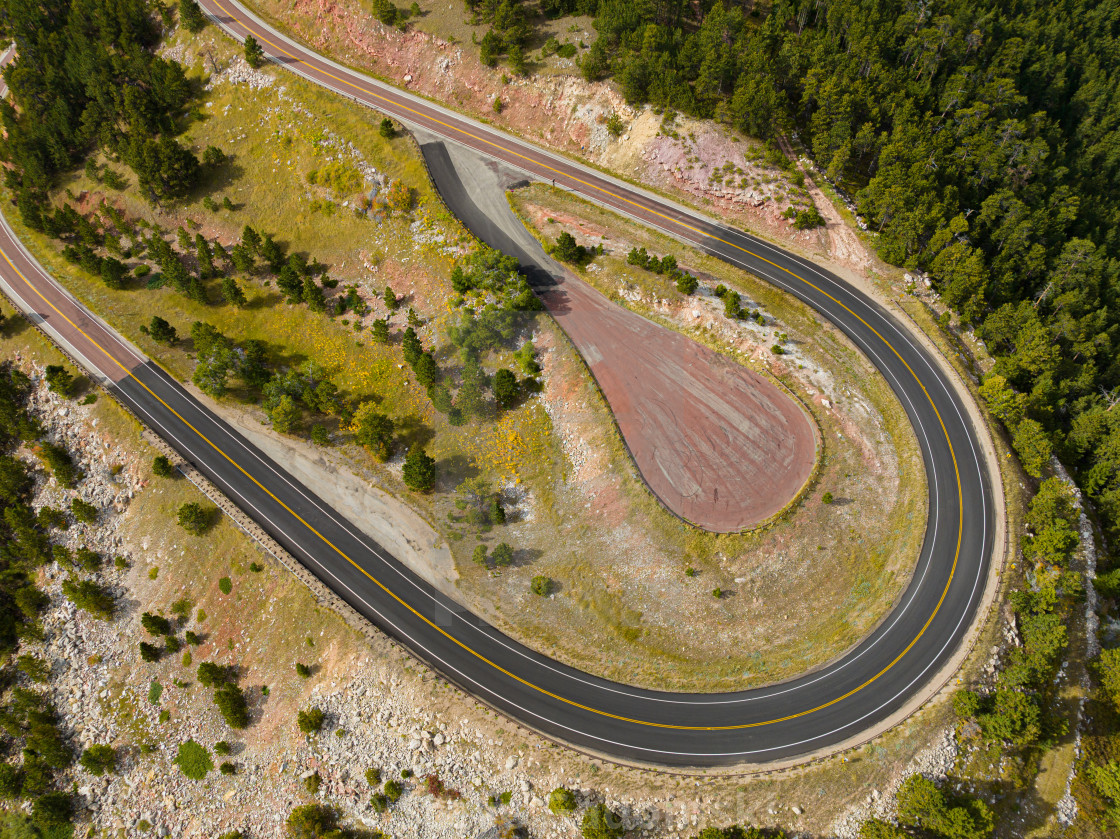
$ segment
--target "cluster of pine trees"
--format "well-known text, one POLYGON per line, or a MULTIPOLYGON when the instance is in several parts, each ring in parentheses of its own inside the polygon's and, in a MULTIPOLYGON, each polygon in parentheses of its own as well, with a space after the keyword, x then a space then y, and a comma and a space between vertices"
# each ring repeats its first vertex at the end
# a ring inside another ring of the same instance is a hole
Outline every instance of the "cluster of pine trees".
POLYGON ((19 56, 4 73, 14 102, 0 102, 0 119, 8 136, 0 146, 0 153, 11 166, 5 176, 10 187, 40 196, 58 174, 72 169, 97 148, 130 166, 151 198, 180 198, 197 182, 201 170, 196 156, 176 140, 193 90, 179 64, 159 58, 153 50, 160 40, 160 23, 149 0, 47 0, 41 3, 0 0, 0 36, 16 42, 19 56))

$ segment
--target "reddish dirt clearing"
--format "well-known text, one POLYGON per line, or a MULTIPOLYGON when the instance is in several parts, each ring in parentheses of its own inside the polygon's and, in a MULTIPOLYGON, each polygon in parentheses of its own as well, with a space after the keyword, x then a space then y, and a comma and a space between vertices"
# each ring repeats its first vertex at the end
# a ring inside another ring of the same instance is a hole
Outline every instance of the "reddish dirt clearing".
POLYGON ((542 291, 542 300, 585 359, 614 414, 623 437, 648 487, 671 512, 709 532, 738 532, 759 524, 783 509, 793 499, 811 475, 816 453, 816 431, 802 407, 767 379, 696 342, 617 305, 566 271, 554 288, 542 291))

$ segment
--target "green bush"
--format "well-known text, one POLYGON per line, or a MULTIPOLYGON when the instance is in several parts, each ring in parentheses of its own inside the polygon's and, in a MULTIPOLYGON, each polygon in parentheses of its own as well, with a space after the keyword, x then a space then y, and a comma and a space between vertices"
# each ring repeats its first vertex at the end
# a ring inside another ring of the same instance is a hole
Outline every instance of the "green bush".
POLYGON ((398 781, 390 780, 385 783, 383 790, 385 795, 389 801, 394 803, 399 800, 399 799, 403 793, 403 787, 398 781))
POLYGON ((49 680, 51 669, 49 662, 30 654, 22 654, 17 660, 17 669, 34 682, 40 683, 44 683, 49 680))
POLYGON ((604 804, 600 803, 588 809, 584 814, 581 825, 581 833, 584 839, 618 839, 623 833, 621 818, 604 804))
POLYGON ((218 588, 222 593, 227 595, 231 593, 232 589, 232 581, 227 575, 218 580, 218 588))
POLYGON ((113 616, 115 605, 112 595, 98 583, 88 580, 77 580, 69 578, 62 583, 63 594, 71 600, 77 608, 81 609, 102 620, 110 620, 113 616))
POLYGON ((230 668, 213 662, 201 662, 197 670, 197 675, 199 683, 206 687, 217 687, 231 682, 233 678, 230 668))
POLYGON ((322 728, 325 720, 325 716, 322 710, 318 708, 312 708, 306 711, 300 711, 297 716, 297 722, 300 731, 306 734, 319 732, 322 728))
POLYGON ((496 545, 490 555, 490 559, 495 566, 502 567, 510 565, 513 559, 513 549, 508 544, 503 542, 496 545))
POLYGON ((530 587, 532 592, 537 595, 543 597, 551 594, 553 583, 549 577, 542 575, 537 575, 532 578, 530 587))
POLYGON ((47 365, 44 372, 44 377, 47 383, 49 390, 63 396, 70 396, 76 384, 76 379, 64 366, 58 365, 47 365))
POLYGON ((150 635, 161 636, 170 634, 172 630, 170 622, 166 617, 148 612, 141 614, 141 625, 150 635))
POLYGON ((154 458, 152 468, 153 474, 162 478, 172 478, 174 474, 174 468, 170 460, 165 455, 159 455, 154 458))
POLYGON ((577 802, 574 794, 570 789, 563 787, 558 787, 551 792, 548 803, 549 808, 553 814, 561 815, 574 812, 577 808, 577 802))
POLYGON ((295 668, 297 674, 300 678, 307 679, 312 675, 312 668, 302 663, 296 663, 295 668))
POLYGON ((185 530, 193 535, 200 536, 209 528, 213 519, 213 508, 207 508, 196 502, 187 502, 180 507, 177 515, 179 525, 185 530))
POLYGON ((38 828, 46 830, 49 835, 56 835, 52 828, 62 828, 69 825, 73 814, 73 801, 68 794, 56 791, 44 793, 35 801, 32 807, 32 820, 38 828))
POLYGON ((45 442, 40 444, 37 453, 50 469, 56 480, 62 487, 72 489, 83 476, 79 469, 75 466, 69 453, 64 447, 45 442))
POLYGON ((404 482, 409 489, 420 492, 429 492, 434 488, 436 480, 435 460, 429 456, 419 446, 413 446, 408 452, 403 466, 402 475, 404 482))
POLYGON ((173 761, 180 769, 183 775, 192 780, 202 780, 215 767, 209 752, 204 746, 189 738, 187 741, 179 745, 177 756, 173 761))
POLYGON ((243 692, 237 684, 227 683, 218 687, 214 694, 214 701, 225 721, 231 728, 240 730, 248 727, 249 721, 247 702, 243 692))
POLYGON ((981 707, 981 698, 976 692, 968 690, 960 690, 953 696, 953 705, 955 713, 960 719, 965 720, 975 718, 979 712, 981 707))
POLYGON ((84 570, 91 573, 96 571, 101 567, 102 559, 99 553, 84 546, 77 550, 75 557, 76 564, 84 570))
POLYGON ((92 524, 96 522, 99 511, 97 507, 76 497, 71 500, 71 511, 76 521, 87 524, 92 524))
POLYGON ((150 644, 146 642, 139 642, 139 651, 141 660, 150 663, 155 663, 160 660, 162 653, 162 648, 158 646, 150 644))
POLYGON ((116 753, 112 746, 103 744, 90 746, 82 752, 79 762, 82 767, 95 776, 100 776, 114 771, 116 767, 116 753))
POLYGON ((341 833, 336 830, 337 824, 337 818, 334 812, 328 808, 317 804, 310 804, 294 808, 286 821, 286 833, 292 839, 328 839, 332 837, 342 837, 341 833))
POLYGON ((11 802, 21 797, 24 787, 24 779, 23 774, 19 767, 6 762, 0 762, 0 797, 11 802))
POLYGON ((371 787, 376 787, 380 785, 381 781, 381 773, 380 768, 375 768, 366 769, 365 778, 371 787))

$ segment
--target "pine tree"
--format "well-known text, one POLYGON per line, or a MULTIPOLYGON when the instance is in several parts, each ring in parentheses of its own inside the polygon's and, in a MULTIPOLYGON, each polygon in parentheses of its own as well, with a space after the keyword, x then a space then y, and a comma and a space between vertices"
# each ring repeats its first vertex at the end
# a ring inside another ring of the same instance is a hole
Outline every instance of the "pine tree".
POLYGON ((265 56, 263 50, 254 37, 250 35, 246 37, 244 44, 244 56, 246 61, 250 67, 256 69, 261 67, 265 61, 265 56))

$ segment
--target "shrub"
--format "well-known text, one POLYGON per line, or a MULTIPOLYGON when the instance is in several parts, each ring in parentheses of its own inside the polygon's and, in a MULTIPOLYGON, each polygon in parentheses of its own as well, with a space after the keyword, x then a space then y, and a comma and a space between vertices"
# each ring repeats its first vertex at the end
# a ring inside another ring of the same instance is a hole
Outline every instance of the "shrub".
POLYGON ((6 762, 0 762, 0 798, 11 801, 20 798, 24 787, 24 779, 20 768, 6 762))
POLYGON ((84 750, 79 760, 80 765, 93 775, 98 776, 113 772, 116 767, 116 752, 111 745, 98 744, 91 746, 84 750))
POLYGON ((83 569, 91 573, 97 571, 101 566, 102 559, 99 553, 84 546, 77 550, 75 558, 75 563, 83 569))
POLYGON ((214 694, 214 701, 227 725, 234 729, 243 729, 249 726, 249 717, 247 703, 244 694, 239 686, 233 683, 227 683, 218 687, 214 694))
POLYGON ((815 206, 809 208, 798 210, 794 218, 794 227, 799 230, 805 230, 820 227, 825 225, 825 220, 815 206))
POLYGON ((437 775, 430 774, 425 777, 425 790, 431 796, 445 800, 456 800, 462 797, 461 792, 456 789, 447 787, 437 775))
POLYGON ((75 378, 64 366, 58 365, 47 365, 44 372, 44 377, 47 383, 49 390, 63 396, 70 396, 73 390, 76 382, 75 378))
POLYGON ((74 488, 83 475, 75 466, 68 451, 62 446, 44 442, 40 444, 37 454, 48 466, 58 483, 65 488, 74 488))
POLYGON ((513 558, 513 550, 508 544, 503 542, 494 547, 490 555, 491 560, 495 566, 501 567, 511 565, 513 558))
POLYGON ((321 783, 321 777, 317 771, 304 779, 304 785, 307 792, 313 796, 318 793, 321 783))
POLYGON ((390 780, 385 783, 383 790, 385 795, 390 802, 394 803, 399 800, 403 792, 403 788, 399 782, 394 780, 390 780))
POLYGON ((509 409, 515 406, 520 395, 520 388, 516 377, 513 372, 504 368, 495 371, 492 381, 492 388, 496 403, 503 409, 509 409))
POLYGON ((265 58, 263 50, 254 37, 250 35, 245 38, 244 45, 244 57, 247 63, 254 69, 260 68, 264 64, 265 58))
POLYGON ((68 578, 62 585, 62 591, 74 604, 78 608, 89 613, 95 617, 104 620, 109 620, 113 616, 115 605, 112 595, 100 585, 90 580, 75 581, 74 578, 68 578))
POLYGON ((386 117, 382 119, 379 125, 379 132, 380 136, 386 139, 392 139, 395 135, 396 131, 392 120, 386 117))
POLYGON ((197 674, 198 680, 204 687, 217 687, 231 682, 232 675, 228 667, 211 662, 202 662, 198 667, 197 674))
POLYGON ((232 581, 228 576, 224 576, 218 580, 218 588, 222 593, 227 595, 232 592, 232 581))
POLYGON ((209 527, 213 518, 212 509, 208 509, 196 502, 186 502, 178 509, 178 524, 189 533, 196 536, 202 535, 209 527))
POLYGON ((574 794, 570 789, 562 787, 558 787, 550 793, 548 805, 552 813, 559 815, 574 812, 577 808, 577 802, 574 794))
POLYGON ((162 648, 156 645, 153 645, 146 642, 139 642, 139 648, 140 656, 142 661, 150 663, 154 663, 159 661, 162 654, 162 648))
POLYGON ((311 667, 302 663, 296 663, 295 668, 297 674, 300 678, 307 679, 312 675, 311 667))
POLYGON ((96 522, 99 511, 97 507, 76 497, 71 500, 71 511, 76 521, 87 524, 92 524, 96 522))
POLYGON ((337 820, 333 811, 321 805, 311 804, 294 808, 289 815, 285 825, 287 835, 293 839, 317 839, 342 835, 335 830, 337 820))
POLYGON ((220 764, 219 771, 224 775, 231 776, 237 773, 236 766, 232 763, 227 761, 220 764))
POLYGON ((193 646, 201 645, 203 641, 202 637, 193 631, 187 631, 185 634, 185 639, 187 643, 193 646))
POLYGON ((381 782, 381 774, 380 769, 375 767, 366 770, 365 777, 370 786, 375 787, 379 786, 381 782))
POLYGON ((166 617, 148 612, 144 612, 141 617, 141 625, 150 635, 166 635, 171 633, 172 629, 170 622, 166 617))
POLYGON ((537 575, 532 578, 530 587, 532 592, 539 596, 547 596, 551 594, 553 585, 552 581, 549 577, 542 575, 537 575))
POLYGON ((214 748, 215 753, 221 756, 228 756, 231 754, 232 750, 231 744, 227 741, 222 740, 215 743, 214 748))
POLYGON ((174 474, 174 468, 170 460, 165 455, 158 455, 153 459, 152 470, 153 474, 162 478, 172 478, 174 474))
POLYGON ((370 800, 370 805, 374 812, 381 814, 387 811, 389 806, 389 801, 386 795, 379 793, 375 793, 370 800))
POLYGON ((297 716, 297 722, 300 731, 306 734, 315 733, 321 731, 325 720, 325 716, 322 710, 318 708, 312 708, 306 711, 300 711, 297 716))
POLYGON ((32 682, 45 683, 50 678, 50 664, 42 659, 30 654, 23 654, 17 660, 17 669, 29 678, 32 682))
POLYGON ((830 491, 826 491, 822 496, 822 503, 827 504, 832 504, 834 500, 834 496, 830 491))
POLYGON ((187 741, 179 745, 177 755, 173 761, 180 769, 183 775, 192 780, 202 780, 215 767, 209 752, 204 746, 189 738, 187 741))
POLYGON ((436 480, 435 460, 429 456, 418 446, 413 446, 407 455, 403 466, 402 475, 404 482, 408 488, 420 492, 429 492, 434 488, 436 480))
POLYGON ((148 326, 148 334, 156 342, 170 345, 175 343, 178 339, 177 331, 174 326, 164 319, 158 316, 153 316, 148 326))
POLYGON ((968 690, 960 690, 953 696, 953 704, 954 710, 958 717, 963 720, 975 718, 980 711, 981 707, 981 698, 976 692, 968 690))
POLYGON ((588 809, 584 814, 581 826, 581 833, 584 839, 618 839, 623 833, 621 818, 604 804, 600 803, 588 809))
POLYGON ((48 829, 48 836, 57 834, 49 828, 59 828, 69 825, 73 814, 73 801, 68 794, 56 791, 44 793, 35 801, 32 807, 32 819, 37 827, 48 829))
POLYGON ((39 525, 45 529, 49 529, 68 530, 69 524, 65 515, 61 510, 48 506, 44 506, 39 511, 37 518, 39 525))

